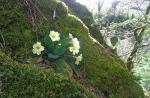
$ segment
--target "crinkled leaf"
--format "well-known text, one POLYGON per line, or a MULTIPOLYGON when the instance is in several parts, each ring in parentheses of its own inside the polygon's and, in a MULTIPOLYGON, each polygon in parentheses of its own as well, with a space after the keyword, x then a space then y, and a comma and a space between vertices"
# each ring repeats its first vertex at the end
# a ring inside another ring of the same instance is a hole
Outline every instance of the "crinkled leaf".
POLYGON ((57 71, 63 73, 64 75, 68 75, 68 71, 67 70, 65 61, 63 59, 59 59, 55 61, 57 65, 57 71))
POLYGON ((48 53, 48 58, 51 59, 56 59, 60 57, 57 55, 51 54, 53 53, 48 53))
POLYGON ((76 64, 72 63, 70 65, 72 69, 78 77, 80 76, 79 73, 79 71, 76 64))
POLYGON ((70 46, 72 39, 70 38, 65 38, 60 41, 60 42, 62 45, 60 46, 70 46))
POLYGON ((55 54, 59 55, 59 56, 64 54, 68 48, 69 47, 60 47, 56 49, 55 50, 55 54))
POLYGON ((74 57, 69 55, 65 55, 64 57, 65 61, 67 61, 72 69, 79 78, 79 73, 78 66, 74 63, 71 62, 75 62, 75 58, 74 57))
POLYGON ((71 39, 70 38, 66 38, 60 41, 60 43, 61 45, 57 48, 55 50, 55 54, 59 55, 63 55, 69 47, 71 44, 71 39))
POLYGON ((54 45, 54 41, 53 43, 49 36, 49 33, 46 33, 44 38, 43 41, 45 49, 47 52, 53 52, 55 47, 54 45))
POLYGON ((71 63, 75 61, 75 58, 71 55, 64 55, 64 57, 62 58, 64 58, 66 62, 71 63))

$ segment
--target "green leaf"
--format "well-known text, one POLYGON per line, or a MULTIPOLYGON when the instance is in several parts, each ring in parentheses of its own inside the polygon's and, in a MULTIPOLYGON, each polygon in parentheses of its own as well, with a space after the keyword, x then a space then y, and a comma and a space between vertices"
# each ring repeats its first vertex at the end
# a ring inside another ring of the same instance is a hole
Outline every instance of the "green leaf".
POLYGON ((60 47, 56 49, 55 50, 55 54, 59 55, 60 56, 64 54, 68 48, 69 47, 60 47))
POLYGON ((75 58, 74 57, 69 55, 65 55, 64 57, 65 61, 67 61, 71 67, 72 69, 78 77, 80 76, 79 72, 78 67, 74 62, 75 62, 75 58))
POLYGON ((70 38, 66 38, 60 41, 60 43, 61 45, 57 48, 55 50, 55 54, 59 55, 63 55, 69 47, 71 44, 71 39, 70 38))
POLYGON ((46 33, 44 38, 43 41, 45 49, 47 52, 53 52, 55 47, 54 42, 53 43, 49 36, 49 33, 46 33))
POLYGON ((51 59, 56 59, 60 57, 57 55, 51 54, 53 53, 48 53, 48 58, 51 59))
POLYGON ((118 41, 118 37, 112 37, 111 40, 112 45, 115 46, 118 41))
POLYGON ((72 39, 70 38, 65 38, 60 41, 60 42, 62 45, 60 46, 70 46, 71 44, 72 39))
POLYGON ((63 57, 65 60, 66 61, 69 63, 71 63, 75 61, 75 58, 73 56, 69 55, 64 55, 64 57, 63 57))
POLYGON ((79 73, 79 71, 76 64, 72 63, 70 64, 72 69, 78 77, 80 76, 79 73))
POLYGON ((64 73, 63 74, 68 76, 68 71, 67 70, 65 61, 63 59, 59 59, 55 61, 57 65, 57 68, 56 68, 58 72, 64 73))

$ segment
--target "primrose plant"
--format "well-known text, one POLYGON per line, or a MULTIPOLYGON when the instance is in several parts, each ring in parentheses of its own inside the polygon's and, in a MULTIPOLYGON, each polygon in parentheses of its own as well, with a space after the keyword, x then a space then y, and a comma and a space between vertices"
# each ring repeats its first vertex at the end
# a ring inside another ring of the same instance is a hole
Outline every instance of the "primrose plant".
POLYGON ((35 43, 33 46, 33 51, 32 49, 33 54, 38 55, 42 55, 43 58, 42 63, 45 63, 47 60, 50 64, 51 63, 56 65, 56 70, 60 71, 58 72, 64 72, 62 73, 68 74, 67 66, 70 66, 77 76, 79 76, 79 72, 77 67, 82 60, 82 54, 80 54, 80 44, 77 38, 74 38, 72 34, 69 34, 69 36, 61 39, 60 35, 59 33, 54 31, 50 31, 49 33, 46 33, 42 41, 40 42, 35 43))

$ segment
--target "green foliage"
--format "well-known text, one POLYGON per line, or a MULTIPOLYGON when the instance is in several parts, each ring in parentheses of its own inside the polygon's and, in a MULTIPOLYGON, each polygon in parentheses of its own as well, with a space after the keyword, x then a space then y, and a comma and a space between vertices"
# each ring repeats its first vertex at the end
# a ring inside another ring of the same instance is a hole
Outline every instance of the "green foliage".
POLYGON ((1 88, 1 93, 0 97, 3 98, 98 98, 89 92, 81 85, 77 84, 76 82, 69 79, 69 78, 62 75, 58 74, 51 69, 40 69, 39 67, 32 65, 26 65, 20 64, 13 60, 9 57, 4 54, 4 53, 0 51, 0 70, 1 80, 0 82, 2 83, 1 88))
POLYGON ((106 28, 106 27, 111 25, 113 23, 120 23, 125 21, 131 18, 131 16, 127 15, 129 14, 121 11, 114 11, 110 9, 108 10, 107 10, 102 13, 100 13, 96 14, 95 19, 96 24, 99 25, 100 25, 100 29, 106 28))
MULTIPOLYGON (((49 35, 51 34, 52 31, 50 31, 50 33, 46 33, 42 44, 44 44, 45 50, 44 52, 47 54, 48 58, 49 61, 50 59, 50 62, 54 62, 59 66, 56 66, 58 72, 61 72, 65 74, 65 75, 69 75, 67 69, 66 65, 67 66, 69 65, 65 60, 65 58, 67 50, 69 50, 69 47, 71 47, 73 43, 72 40, 74 39, 67 37, 66 37, 62 39, 61 37, 59 41, 55 42, 53 42, 49 35)), ((72 63, 71 66, 72 70, 78 75, 76 76, 79 76, 79 72, 77 67, 78 66, 74 64, 75 62, 75 58, 74 60, 74 61, 70 60, 72 61, 68 61, 72 63)), ((74 58, 75 54, 74 56, 69 56, 73 58, 74 58)), ((43 58, 45 62, 46 59, 43 58)), ((69 55, 68 53, 67 55, 69 55)))
POLYGON ((118 37, 114 36, 116 37, 112 37, 111 40, 112 45, 115 46, 116 45, 118 41, 118 37))
POLYGON ((59 44, 62 44, 59 46, 60 47, 56 49, 55 52, 57 55, 62 55, 67 51, 69 46, 71 46, 71 38, 65 38, 61 40, 60 40, 59 44))
POLYGON ((60 57, 57 55, 55 55, 51 53, 48 53, 48 58, 51 59, 58 59, 60 57))
POLYGON ((142 25, 141 24, 141 23, 138 19, 134 18, 135 19, 129 19, 123 22, 119 23, 113 23, 109 25, 111 26, 107 27, 109 31, 114 30, 116 30, 118 32, 130 31, 131 30, 137 26, 137 27, 142 25))
POLYGON ((80 74, 79 69, 78 69, 76 64, 72 63, 70 63, 71 67, 79 78, 80 74))
POLYGON ((45 47, 45 51, 47 51, 49 53, 50 52, 54 53, 54 50, 55 46, 51 39, 50 40, 49 33, 46 33, 43 40, 43 43, 45 47))
POLYGON ((57 67, 57 71, 60 72, 61 72, 65 75, 69 75, 68 72, 67 68, 66 67, 66 61, 65 63, 64 59, 57 59, 59 60, 55 61, 58 66, 57 67))

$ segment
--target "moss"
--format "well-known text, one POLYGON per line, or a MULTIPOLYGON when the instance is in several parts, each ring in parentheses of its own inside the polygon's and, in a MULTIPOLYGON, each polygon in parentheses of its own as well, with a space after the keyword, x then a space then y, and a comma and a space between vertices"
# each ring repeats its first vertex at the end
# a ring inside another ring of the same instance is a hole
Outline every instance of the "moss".
POLYGON ((64 2, 58 2, 56 9, 56 15, 60 17, 68 16, 67 15, 68 11, 68 7, 66 6, 64 2))
POLYGON ((0 70, 2 86, 1 91, 2 91, 1 96, 1 98, 9 98, 7 97, 16 98, 86 98, 97 98, 89 92, 82 86, 73 81, 68 78, 63 76, 56 73, 51 69, 41 69, 36 66, 30 65, 26 65, 20 64, 10 58, 0 51, 0 65, 1 63, 0 70))
POLYGON ((107 48, 109 48, 109 47, 104 41, 104 39, 99 29, 94 25, 93 26, 89 26, 89 31, 92 37, 93 37, 103 46, 107 48))
POLYGON ((93 37, 102 45, 105 47, 108 47, 106 44, 100 31, 97 27, 96 25, 92 25, 94 24, 94 20, 92 14, 88 9, 87 7, 79 3, 74 0, 61 0, 64 1, 66 3, 69 8, 69 13, 70 13, 77 16, 78 17, 82 20, 89 29, 89 32, 92 36, 93 37))
MULTIPOLYGON (((81 51, 83 54, 84 59, 83 63, 86 73, 85 72, 87 81, 95 87, 102 91, 106 95, 110 98, 137 98, 141 97, 143 98, 143 92, 140 86, 136 84, 136 82, 132 80, 132 76, 122 65, 122 64, 115 59, 111 57, 106 53, 104 48, 97 44, 90 38, 88 30, 86 26, 74 16, 65 15, 52 19, 53 14, 50 14, 49 11, 52 11, 56 9, 58 2, 55 2, 55 0, 43 0, 37 1, 38 0, 34 1, 34 3, 38 8, 39 11, 36 12, 37 17, 36 22, 39 23, 37 28, 36 28, 39 32, 40 37, 44 32, 46 32, 50 30, 55 30, 61 32, 64 37, 70 33, 71 33, 79 39, 81 43, 81 51), (47 5, 51 3, 54 3, 54 7, 52 7, 47 5)), ((8 6, 8 7, 2 6, 5 8, 4 9, 1 16, 3 20, 1 25, 4 36, 8 44, 12 43, 12 45, 7 45, 7 48, 12 50, 12 51, 16 56, 16 51, 18 55, 22 55, 25 51, 30 52, 32 47, 31 43, 35 42, 36 36, 35 31, 28 21, 28 18, 26 12, 17 0, 13 0, 6 3, 4 4, 8 6), (24 38, 28 38, 25 40, 31 40, 31 42, 29 41, 24 41, 23 37, 24 38), (17 40, 14 42, 11 40, 13 39, 17 40), (9 20, 13 21, 13 25, 9 20), (13 13, 10 15, 9 17, 9 13, 13 13), (8 9, 9 7, 13 9, 8 9), (25 31, 29 33, 24 33, 25 31), (28 49, 26 50, 23 49, 28 49)), ((28 73, 30 77, 29 82, 31 78, 36 76, 29 72, 28 73)), ((27 76, 22 78, 24 79, 22 80, 27 80, 27 76)), ((46 84, 43 81, 41 85, 42 85, 46 84)), ((22 70, 20 69, 16 70, 20 73, 22 73, 18 70, 22 70)), ((12 74, 15 75, 19 75, 16 73, 12 74)), ((37 9, 35 8, 33 4, 33 9, 37 9)), ((30 69, 30 68, 26 70, 32 71, 30 69)), ((8 72, 6 70, 6 68, 4 72, 8 72)), ((61 91, 65 91, 62 88, 61 91)), ((63 96, 65 93, 67 92, 63 92, 63 96)), ((35 94, 34 90, 32 93, 35 94)), ((19 88, 17 90, 22 88, 17 87, 19 88)), ((6 76, 6 78, 8 77, 10 76, 6 76)), ((34 81, 35 83, 38 81, 34 81)), ((46 87, 47 89, 47 86, 43 86, 46 87)), ((28 54, 31 55, 31 53, 28 54)))
POLYGON ((83 26, 83 24, 74 17, 70 16, 67 17, 62 19, 63 18, 58 19, 53 25, 56 30, 67 33, 63 35, 68 35, 68 33, 72 32, 74 36, 78 37, 81 43, 81 50, 83 54, 84 59, 84 63, 86 72, 86 77, 91 84, 93 84, 93 86, 98 87, 102 92, 107 93, 108 96, 114 98, 128 98, 126 97, 133 98, 143 97, 143 92, 140 86, 135 83, 132 78, 132 76, 121 64, 114 59, 109 56, 104 50, 104 49, 92 41, 89 37, 87 28, 83 26), (133 90, 133 88, 136 88, 136 90, 133 90))
MULTIPOLYGON (((29 54, 31 54, 32 43, 35 41, 36 41, 36 37, 34 37, 36 34, 34 30, 30 24, 29 25, 28 17, 24 10, 20 4, 19 2, 16 2, 12 0, 11 1, 5 0, 6 1, 2 1, 1 11, 0 16, 1 22, 0 24, 1 32, 4 38, 5 44, 5 49, 8 54, 10 54, 16 58, 20 58, 20 55, 24 55, 24 57, 29 56, 29 54), (18 52, 19 50, 19 54, 18 52), (16 55, 17 54, 19 55, 16 55)), ((2 39, 0 39, 0 42, 3 43, 2 39)))
POLYGON ((89 27, 90 25, 94 23, 93 17, 91 12, 89 11, 87 7, 79 3, 74 0, 61 0, 64 1, 66 3, 69 8, 69 13, 70 13, 77 16, 78 17, 89 27))
MULTIPOLYGON (((4 38, 4 41, 0 36, 0 43, 5 43, 5 49, 3 49, 7 54, 11 54, 12 57, 19 61, 25 60, 29 59, 32 55, 32 46, 36 41, 40 40, 42 33, 43 35, 43 29, 45 32, 45 30, 49 31, 51 29, 48 29, 50 24, 48 25, 46 24, 45 26, 45 22, 50 21, 53 19, 54 10, 59 11, 57 14, 57 17, 59 17, 63 14, 61 13, 65 14, 63 16, 67 15, 67 8, 65 7, 61 9, 61 8, 63 5, 63 3, 57 1, 57 4, 56 1, 57 0, 42 0, 42 3, 41 1, 33 0, 29 2, 28 2, 30 6, 33 5, 33 7, 34 11, 33 9, 31 12, 38 13, 39 11, 40 15, 37 15, 35 21, 37 25, 35 25, 41 28, 35 28, 30 24, 32 20, 28 13, 31 11, 28 11, 32 9, 25 10, 24 7, 26 6, 22 5, 21 6, 21 3, 16 0, 11 1, 7 0, 3 1, 1 1, 1 6, 0 21, 1 19, 0 27, 1 31, 0 32, 4 38), (44 13, 47 13, 47 15, 44 15, 44 13), (36 20, 37 18, 38 22, 36 22, 36 20), (38 9, 39 8, 41 11, 38 10, 38 9), (37 8, 37 5, 39 7, 37 8), (34 5, 32 4, 36 4, 34 5), (59 10, 60 9, 62 10, 59 10)), ((22 1, 22 4, 24 3, 26 3, 22 1)))

